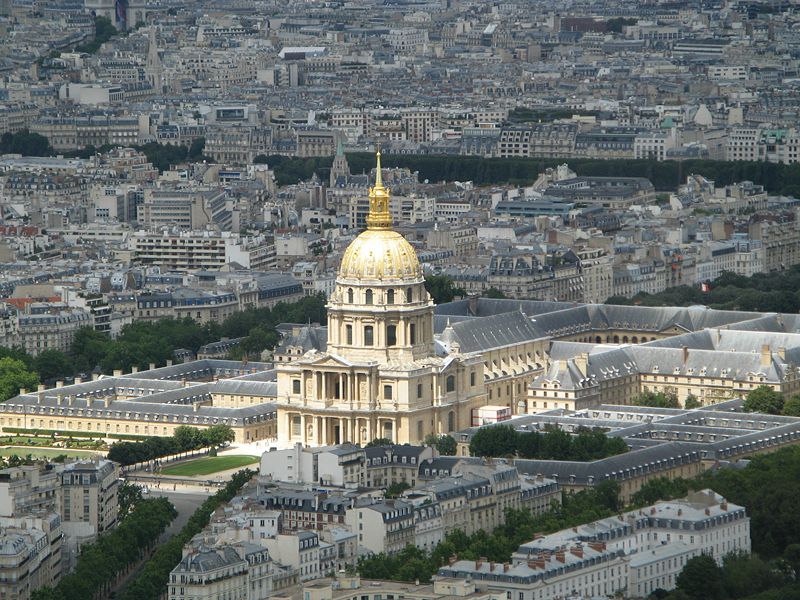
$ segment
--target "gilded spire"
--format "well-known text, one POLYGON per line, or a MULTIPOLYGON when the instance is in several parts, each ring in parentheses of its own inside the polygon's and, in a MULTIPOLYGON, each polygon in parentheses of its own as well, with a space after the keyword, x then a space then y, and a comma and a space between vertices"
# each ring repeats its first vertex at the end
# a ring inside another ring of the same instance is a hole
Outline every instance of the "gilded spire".
POLYGON ((385 188, 382 181, 381 160, 381 154, 379 150, 376 154, 376 170, 375 185, 370 190, 369 194, 370 206, 369 213, 366 220, 368 229, 372 230, 383 229, 390 229, 392 225, 392 219, 389 210, 389 190, 385 188))

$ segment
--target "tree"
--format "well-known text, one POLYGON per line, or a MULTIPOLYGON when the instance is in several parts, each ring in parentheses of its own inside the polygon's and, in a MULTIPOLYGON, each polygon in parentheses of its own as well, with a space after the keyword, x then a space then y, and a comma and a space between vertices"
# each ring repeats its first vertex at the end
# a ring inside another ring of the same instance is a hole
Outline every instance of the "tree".
POLYGON ((42 381, 48 381, 70 377, 73 373, 73 363, 65 353, 52 349, 48 349, 38 354, 34 360, 34 366, 42 381))
POLYGON ((90 327, 84 327, 76 331, 70 350, 70 355, 73 361, 74 367, 78 372, 90 372, 98 366, 112 344, 112 341, 109 336, 90 327))
POLYGON ((201 433, 195 428, 188 426, 180 426, 175 429, 173 436, 177 447, 179 451, 184 452, 193 450, 199 448, 203 441, 201 433))
POLYGON ((703 554, 692 558, 688 561, 676 579, 677 589, 684 591, 692 600, 715 600, 723 598, 724 594, 722 571, 715 561, 711 556, 703 554))
POLYGON ((189 149, 187 155, 188 158, 194 160, 199 160, 203 158, 203 153, 205 146, 205 137, 198 137, 190 143, 189 149))
POLYGON ((481 295, 486 298, 495 299, 506 299, 507 297, 503 292, 493 287, 491 287, 481 295))
POLYGON ((740 553, 733 553, 724 557, 723 564, 723 581, 725 590, 730 598, 740 598, 749 597, 771 588, 783 585, 787 580, 775 570, 766 562, 756 555, 740 553))
POLYGON ((52 154, 52 149, 47 138, 38 134, 29 132, 26 128, 13 133, 7 132, 0 136, 0 154, 10 153, 15 154, 20 154, 24 156, 47 156, 52 154))
POLYGON ((654 392, 644 391, 638 398, 634 399, 633 404, 639 406, 643 406, 659 408, 679 408, 679 404, 677 396, 674 392, 654 392))
POLYGON ((220 446, 235 440, 235 433, 231 427, 227 425, 214 425, 209 427, 201 432, 203 438, 206 445, 213 446, 220 446))
POLYGON ((496 457, 515 455, 517 447, 517 434, 513 427, 505 425, 498 425, 480 428, 474 435, 470 443, 470 454, 474 456, 496 457))
POLYGON ((689 409, 693 409, 700 408, 702 405, 698 399, 694 394, 688 394, 684 404, 684 408, 689 409))
POLYGON ((402 493, 402 492, 411 488, 410 484, 405 481, 401 481, 390 484, 386 491, 386 498, 398 498, 402 493))
POLYGON ((451 436, 446 434, 440 435, 431 434, 425 437, 424 443, 425 445, 435 447, 440 454, 444 456, 456 456, 457 444, 455 439, 451 436))
POLYGON ((463 289, 455 287, 453 280, 448 275, 425 275, 425 288, 431 296, 435 304, 439 304, 451 302, 456 295, 463 296, 467 294, 463 289))
POLYGON ((792 416, 800 416, 800 394, 795 394, 785 401, 782 412, 783 415, 792 416))
POLYGON ((0 401, 4 401, 19 394, 21 388, 28 390, 35 389, 39 383, 39 379, 36 373, 29 371, 24 362, 16 359, 6 357, 0 359, 0 401))
POLYGON ((770 414, 780 414, 784 405, 784 400, 782 395, 767 385, 761 385, 748 393, 743 406, 743 409, 748 412, 756 412, 770 414))
POLYGON ((374 439, 366 444, 365 447, 368 448, 386 446, 392 445, 393 443, 391 439, 380 437, 374 439))

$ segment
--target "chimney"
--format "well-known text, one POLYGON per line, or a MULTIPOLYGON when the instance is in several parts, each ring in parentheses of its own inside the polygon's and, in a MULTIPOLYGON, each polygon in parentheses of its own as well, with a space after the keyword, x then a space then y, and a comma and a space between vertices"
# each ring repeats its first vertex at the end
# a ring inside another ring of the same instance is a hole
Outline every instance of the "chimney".
POLYGON ((63 380, 57 380, 55 386, 56 388, 60 388, 63 387, 64 383, 63 380))
POLYGON ((25 395, 27 392, 26 388, 19 388, 19 395, 25 395))
POLYGON ((489 571, 490 573, 494 571, 495 564, 494 562, 490 562, 489 564, 490 568, 489 571))
POLYGON ((555 557, 558 562, 565 563, 566 561, 565 552, 562 550, 560 550, 555 552, 555 557))
POLYGON ((709 516, 710 514, 710 509, 707 507, 704 512, 705 512, 705 515, 709 516))
POLYGON ((528 564, 529 568, 534 569, 544 569, 546 564, 545 560, 543 559, 538 559, 534 560, 528 561, 528 564))
POLYGON ((111 396, 107 396, 102 400, 104 400, 104 404, 105 408, 109 408, 111 406, 112 400, 111 396))
POLYGON ((457 555, 451 555, 448 560, 448 564, 451 566, 455 564, 456 561, 457 563, 457 555))
POLYGON ((193 412, 197 412, 199 407, 199 402, 196 402, 192 404, 193 412))
POLYGON ((679 508, 677 514, 679 515, 677 516, 682 516, 682 508, 679 508))
POLYGON ((37 404, 42 404, 44 400, 45 395, 44 391, 39 391, 37 394, 37 404))
POLYGON ((113 376, 116 377, 118 377, 122 376, 123 372, 121 369, 115 369, 113 372, 113 376))
POLYGON ((480 560, 476 560, 475 563, 475 569, 478 570, 480 569, 482 565, 482 561, 480 560))
POLYGON ((38 392, 42 392, 45 391, 46 387, 44 384, 38 384, 37 389, 38 392))
POLYGON ((606 550, 606 543, 604 542, 593 541, 588 543, 589 547, 593 550, 597 552, 602 552, 606 550))
POLYGON ((778 349, 778 353, 779 357, 783 360, 785 360, 785 355, 786 351, 785 347, 779 347, 778 349))
POLYGON ((156 368, 156 364, 154 362, 150 362, 152 363, 149 363, 149 370, 154 370, 156 368))
POLYGON ((769 367, 771 360, 771 355, 770 346, 767 344, 763 344, 761 348, 761 356, 760 367, 769 367))
POLYGON ((74 384, 81 384, 82 382, 82 378, 80 377, 75 377, 74 380, 74 384))
POLYGON ((131 369, 131 373, 134 374, 138 373, 139 369, 138 366, 132 366, 131 369))
POLYGON ((574 363, 577 368, 584 377, 587 376, 588 371, 588 367, 589 353, 585 352, 581 353, 574 358, 574 363))
POLYGON ((579 546, 574 546, 569 549, 571 553, 579 558, 583 558, 584 555, 583 548, 579 546))
POLYGON ((166 366, 168 366, 168 367, 173 365, 173 361, 170 359, 169 358, 166 362, 166 366))
POLYGON ((469 296, 468 301, 468 310, 471 316, 477 316, 478 296, 473 294, 469 296))
POLYGON ((63 402, 63 396, 62 394, 58 394, 57 397, 57 405, 61 406, 63 402))
POLYGON ((656 509, 655 507, 651 507, 650 511, 650 515, 655 515, 656 513, 656 509))
POLYGON ((687 346, 682 346, 682 354, 683 364, 686 365, 688 361, 689 354, 689 350, 687 346))
POLYGON ((509 568, 509 563, 505 562, 503 564, 503 572, 506 573, 508 572, 509 568))
POLYGON ((66 402, 68 406, 72 406, 74 401, 74 396, 70 394, 66 395, 66 402))
POLYGON ((92 381, 97 381, 99 378, 99 374, 95 373, 93 373, 92 376, 92 381))
POLYGON ((728 505, 727 501, 723 500, 720 505, 720 507, 723 511, 727 511, 728 509, 728 505))

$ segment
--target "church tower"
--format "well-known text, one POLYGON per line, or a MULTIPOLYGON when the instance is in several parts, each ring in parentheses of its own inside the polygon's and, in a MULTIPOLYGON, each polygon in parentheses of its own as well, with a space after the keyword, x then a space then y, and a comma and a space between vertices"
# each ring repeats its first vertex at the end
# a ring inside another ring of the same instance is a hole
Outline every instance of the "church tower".
POLYGON ((423 272, 414 249, 404 237, 392 229, 392 220, 389 210, 389 190, 383 186, 380 157, 378 152, 375 184, 369 194, 370 204, 367 219, 368 228, 353 241, 344 253, 336 282, 336 287, 328 306, 328 350, 350 360, 376 360, 383 363, 393 363, 416 360, 433 354, 433 303, 425 288, 423 272))
POLYGON ((328 321, 326 346, 312 349, 290 363, 276 363, 278 439, 281 444, 301 443, 313 446, 350 442, 363 445, 377 438, 385 438, 398 443, 421 444, 427 435, 453 432, 471 425, 473 408, 487 404, 483 358, 478 354, 436 352, 434 337, 434 306, 424 284, 424 274, 414 249, 404 237, 392 229, 393 221, 389 210, 390 192, 383 184, 380 157, 378 152, 375 185, 370 189, 367 228, 345 249, 337 276, 335 289, 327 304, 328 321))
POLYGON ((344 151, 343 144, 340 137, 337 143, 337 148, 330 172, 330 186, 331 188, 335 187, 337 180, 341 177, 349 177, 351 173, 344 151))
POLYGON ((158 51, 158 47, 156 37, 156 29, 154 25, 151 25, 150 28, 148 42, 148 52, 146 62, 146 69, 150 82, 157 94, 163 93, 163 80, 161 59, 158 51))

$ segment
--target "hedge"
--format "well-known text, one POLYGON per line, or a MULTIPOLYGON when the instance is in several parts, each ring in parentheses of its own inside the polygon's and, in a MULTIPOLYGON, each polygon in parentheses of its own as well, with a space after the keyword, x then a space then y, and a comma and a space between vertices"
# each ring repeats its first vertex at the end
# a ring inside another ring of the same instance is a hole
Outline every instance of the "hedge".
POLYGON ((4 427, 3 431, 7 433, 15 433, 24 434, 36 437, 40 435, 46 436, 90 438, 101 438, 106 437, 106 434, 99 432, 59 430, 39 429, 31 429, 12 427, 4 427))

